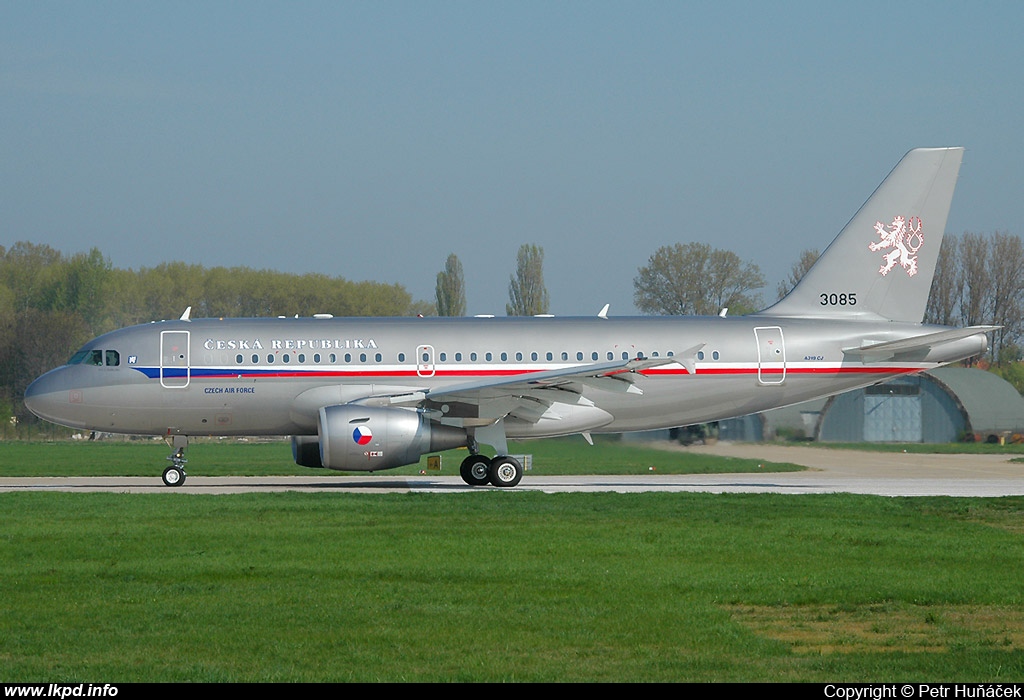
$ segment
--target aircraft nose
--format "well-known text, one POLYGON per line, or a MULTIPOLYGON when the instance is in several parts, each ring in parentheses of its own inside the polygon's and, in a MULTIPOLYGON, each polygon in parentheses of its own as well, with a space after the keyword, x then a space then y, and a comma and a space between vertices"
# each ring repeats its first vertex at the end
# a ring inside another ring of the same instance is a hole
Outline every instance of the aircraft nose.
POLYGON ((43 375, 32 382, 25 390, 24 401, 26 408, 39 418, 51 422, 74 427, 83 427, 68 420, 67 414, 74 393, 69 385, 68 377, 61 367, 43 375))

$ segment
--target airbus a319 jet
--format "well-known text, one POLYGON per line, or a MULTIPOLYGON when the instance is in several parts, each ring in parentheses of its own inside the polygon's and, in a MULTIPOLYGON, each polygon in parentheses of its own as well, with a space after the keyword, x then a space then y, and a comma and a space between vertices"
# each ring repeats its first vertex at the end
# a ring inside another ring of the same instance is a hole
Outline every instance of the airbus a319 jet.
POLYGON ((165 436, 174 448, 162 480, 171 487, 185 482, 185 450, 190 436, 291 436, 294 460, 304 467, 373 472, 418 462, 422 455, 460 447, 469 449, 460 471, 467 484, 513 487, 523 478, 523 465, 508 453, 508 440, 658 429, 722 420, 823 397, 971 357, 986 351, 988 326, 952 328, 922 324, 926 304, 964 149, 934 148, 908 152, 790 293, 770 308, 742 317, 608 317, 606 309, 593 317, 423 318, 330 318, 188 319, 150 323, 114 331, 90 341, 64 365, 37 378, 26 390, 25 405, 40 418, 72 428, 125 434, 165 436))

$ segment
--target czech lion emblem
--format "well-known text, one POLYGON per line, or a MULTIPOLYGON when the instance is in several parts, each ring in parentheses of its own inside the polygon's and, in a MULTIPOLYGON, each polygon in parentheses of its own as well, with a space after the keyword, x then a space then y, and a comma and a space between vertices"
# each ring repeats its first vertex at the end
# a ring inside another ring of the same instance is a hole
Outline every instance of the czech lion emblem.
POLYGON ((924 241, 922 221, 919 217, 911 217, 909 221, 902 216, 895 216, 891 224, 887 226, 881 222, 876 222, 874 227, 881 241, 869 243, 869 250, 878 251, 892 248, 891 252, 885 253, 883 257, 884 261, 879 271, 884 276, 898 264, 911 276, 916 275, 918 270, 917 263, 917 252, 922 246, 924 241))

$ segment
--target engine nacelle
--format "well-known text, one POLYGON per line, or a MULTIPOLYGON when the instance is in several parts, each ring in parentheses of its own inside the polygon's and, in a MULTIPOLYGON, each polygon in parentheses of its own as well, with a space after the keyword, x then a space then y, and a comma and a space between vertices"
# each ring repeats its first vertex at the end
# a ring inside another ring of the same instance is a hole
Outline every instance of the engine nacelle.
POLYGON ((423 454, 466 446, 468 433, 463 429, 442 425, 413 410, 344 404, 324 407, 319 410, 319 465, 312 464, 310 442, 311 438, 293 439, 293 451, 299 464, 305 466, 322 466, 337 470, 372 471, 393 468, 418 462, 423 454), (299 461, 300 454, 305 461, 299 461))
POLYGON ((312 468, 323 468, 320 455, 319 441, 316 436, 298 435, 300 436, 292 436, 292 445, 293 459, 297 465, 312 468))

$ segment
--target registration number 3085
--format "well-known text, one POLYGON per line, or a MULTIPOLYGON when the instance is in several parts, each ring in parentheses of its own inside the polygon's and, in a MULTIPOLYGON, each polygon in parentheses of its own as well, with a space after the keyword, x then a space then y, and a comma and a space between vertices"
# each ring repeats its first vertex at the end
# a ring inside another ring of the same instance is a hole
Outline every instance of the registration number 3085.
POLYGON ((857 302, 856 295, 853 291, 848 293, 820 293, 820 305, 825 306, 855 306, 857 302))

